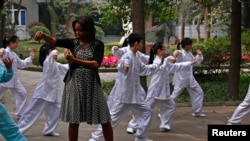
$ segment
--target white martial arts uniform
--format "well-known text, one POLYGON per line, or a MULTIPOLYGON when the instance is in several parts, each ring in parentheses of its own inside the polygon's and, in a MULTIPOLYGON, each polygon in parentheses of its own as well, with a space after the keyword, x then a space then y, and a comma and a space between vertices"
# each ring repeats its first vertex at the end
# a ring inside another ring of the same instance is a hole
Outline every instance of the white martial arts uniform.
MULTIPOLYGON (((141 62, 141 60, 130 50, 122 56, 118 63, 118 72, 116 81, 114 86, 112 90, 113 101, 113 105, 110 111, 112 121, 111 122, 113 128, 115 128, 128 112, 131 111, 136 118, 141 120, 138 121, 139 127, 137 130, 136 135, 135 133, 136 138, 146 138, 147 134, 150 124, 152 116, 152 111, 145 101, 145 97, 141 96, 146 94, 142 88, 141 90, 140 75, 149 75, 155 73, 158 69, 160 62, 155 64, 147 65, 141 62), (129 68, 128 72, 124 72, 124 65, 128 64, 129 68)), ((100 140, 103 135, 101 125, 99 125, 95 132, 91 134, 92 136, 90 140, 100 140)))
POLYGON ((228 120, 227 124, 229 125, 240 124, 243 119, 247 117, 246 116, 250 113, 250 87, 249 85, 248 91, 244 99, 238 106, 235 110, 233 114, 232 113, 232 117, 228 120))
MULTIPOLYGON (((117 57, 121 58, 123 54, 124 54, 130 50, 130 46, 128 44, 128 46, 120 48, 117 50, 113 49, 116 47, 112 47, 112 54, 117 57)), ((148 64, 149 59, 149 55, 147 55, 139 51, 138 52, 137 50, 136 55, 144 64, 148 64)), ((129 123, 128 128, 132 127, 134 128, 132 129, 137 129, 138 127, 137 121, 136 120, 133 115, 133 121, 132 119, 129 123)), ((112 94, 114 93, 110 92, 110 94, 108 98, 108 101, 109 109, 113 108, 110 106, 115 105, 111 102, 113 101, 112 99, 112 94)), ((144 91, 143 87, 140 85, 143 93, 141 94, 143 98, 146 98, 146 93, 144 91)), ((118 81, 119 77, 118 78, 117 76, 116 81, 118 81)), ((128 130, 130 129, 126 129, 128 130)))
MULTIPOLYGON (((169 74, 175 72, 181 71, 181 70, 191 66, 191 62, 176 63, 172 63, 169 57, 168 57, 164 59, 164 63, 160 66, 158 72, 152 75, 151 76, 150 84, 148 89, 146 101, 149 106, 150 106, 152 110, 157 104, 160 110, 160 117, 161 123, 159 127, 161 129, 165 129, 170 130, 173 116, 175 109, 176 105, 174 100, 170 97, 170 85, 169 74)), ((128 127, 135 129, 138 127, 133 124, 130 123, 136 119, 132 119, 129 123, 128 127)), ((162 59, 158 56, 157 55, 153 62, 158 62, 162 59)))
POLYGON ((51 134, 52 136, 55 132, 56 134, 55 130, 58 125, 60 118, 59 119, 60 114, 61 94, 61 75, 65 75, 69 68, 68 64, 61 64, 55 61, 52 55, 54 54, 56 50, 53 50, 46 58, 43 64, 43 73, 41 81, 38 83, 31 101, 24 112, 20 119, 18 123, 19 128, 22 133, 25 133, 38 119, 42 113, 43 112, 45 112, 46 122, 45 121, 45 126, 42 132, 45 135, 51 134))
MULTIPOLYGON (((111 51, 112 49, 112 54, 117 57, 121 58, 123 54, 127 53, 130 49, 130 46, 129 45, 126 47, 119 48, 118 50, 113 49, 116 47, 112 47, 112 48, 111 51)), ((148 64, 149 59, 149 55, 147 55, 139 51, 137 51, 136 54, 139 59, 145 64, 148 64)))
MULTIPOLYGON (((204 93, 202 89, 196 80, 193 74, 193 66, 191 66, 189 67, 184 69, 179 72, 175 72, 174 74, 173 81, 174 89, 171 96, 174 100, 176 100, 183 90, 186 88, 191 98, 192 108, 193 115, 197 115, 198 116, 202 114, 202 110, 203 104, 204 93)), ((176 59, 176 63, 181 62, 193 61, 194 57, 190 51, 186 51, 183 49, 179 50, 178 49, 179 54, 176 59)), ((203 60, 203 55, 198 55, 198 54, 195 56, 196 60, 196 64, 194 65, 200 65, 203 60)))
POLYGON ((1 83, 0 86, 0 100, 3 96, 5 91, 9 89, 13 94, 15 98, 16 104, 16 111, 15 113, 17 117, 20 117, 24 111, 26 107, 27 99, 28 95, 26 90, 22 83, 19 81, 17 71, 18 68, 25 68, 29 67, 32 63, 33 57, 30 56, 23 60, 19 58, 17 54, 8 47, 5 49, 4 50, 4 54, 3 58, 10 57, 8 58, 13 58, 12 68, 14 73, 14 75, 10 81, 5 83, 1 83))

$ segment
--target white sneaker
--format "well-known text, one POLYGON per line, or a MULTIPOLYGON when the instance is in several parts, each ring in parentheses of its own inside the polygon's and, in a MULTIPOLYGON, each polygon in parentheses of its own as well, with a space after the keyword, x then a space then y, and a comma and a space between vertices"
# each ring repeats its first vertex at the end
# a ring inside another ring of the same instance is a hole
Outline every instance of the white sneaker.
POLYGON ((137 137, 136 136, 135 141, 152 141, 154 140, 149 139, 146 137, 137 137))
POLYGON ((227 122, 226 125, 240 125, 240 123, 235 123, 227 122))
POLYGON ((169 132, 171 130, 170 126, 167 125, 166 127, 160 128, 160 131, 163 132, 169 132))
POLYGON ((44 134, 44 136, 50 136, 59 137, 60 135, 60 134, 56 132, 51 132, 53 133, 44 134))
POLYGON ((207 115, 203 113, 198 114, 192 113, 192 116, 197 117, 205 117, 207 115))
POLYGON ((126 131, 128 132, 126 133, 133 134, 136 132, 136 131, 137 130, 130 127, 127 127, 126 131))

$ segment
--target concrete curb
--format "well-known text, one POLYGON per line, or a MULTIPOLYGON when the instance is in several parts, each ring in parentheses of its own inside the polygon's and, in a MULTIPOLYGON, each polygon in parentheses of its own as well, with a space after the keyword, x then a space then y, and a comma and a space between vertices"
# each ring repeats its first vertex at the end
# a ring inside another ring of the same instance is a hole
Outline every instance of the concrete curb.
MULTIPOLYGON (((243 101, 223 101, 219 102, 220 101, 216 102, 205 102, 204 101, 203 106, 237 106, 243 101)), ((191 105, 192 107, 191 102, 182 102, 178 103, 177 101, 177 106, 180 107, 191 107, 191 105)))

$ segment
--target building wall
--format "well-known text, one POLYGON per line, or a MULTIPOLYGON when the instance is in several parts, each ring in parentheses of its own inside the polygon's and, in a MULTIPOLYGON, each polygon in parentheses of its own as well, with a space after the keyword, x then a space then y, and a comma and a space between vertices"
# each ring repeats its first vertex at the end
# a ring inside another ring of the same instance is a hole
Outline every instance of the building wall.
MULTIPOLYGON (((196 28, 196 25, 189 25, 185 26, 185 33, 184 37, 197 38, 198 36, 196 28)), ((226 27, 222 27, 216 26, 218 27, 213 27, 211 31, 211 37, 209 38, 213 38, 219 36, 226 35, 228 30, 226 27)), ((180 31, 180 26, 175 26, 171 27, 173 28, 172 30, 173 34, 177 37, 179 37, 180 31)), ((205 32, 204 25, 201 25, 200 28, 200 37, 203 38, 204 38, 205 32)))
MULTIPOLYGON (((19 38, 20 40, 29 39, 30 37, 28 33, 27 28, 26 28, 28 24, 32 23, 33 22, 39 21, 39 18, 38 11, 39 13, 38 4, 35 0, 23 0, 21 4, 22 6, 26 8, 25 11, 25 23, 26 25, 20 25, 20 24, 15 26, 15 33, 19 38)), ((14 2, 18 4, 19 2, 19 0, 14 0, 14 2)))
POLYGON ((27 8, 26 15, 26 23, 29 24, 33 22, 34 22, 38 21, 39 17, 38 12, 39 11, 38 7, 38 3, 34 0, 23 0, 22 5, 26 7, 27 8))

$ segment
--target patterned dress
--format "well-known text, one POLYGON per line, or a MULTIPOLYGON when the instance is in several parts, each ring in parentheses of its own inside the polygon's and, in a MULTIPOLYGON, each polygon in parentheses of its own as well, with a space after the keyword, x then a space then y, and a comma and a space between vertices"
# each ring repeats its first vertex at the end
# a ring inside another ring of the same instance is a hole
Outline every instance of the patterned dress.
MULTIPOLYGON (((74 123, 78 124, 82 122, 87 122, 87 124, 101 124, 109 122, 111 120, 108 107, 104 95, 100 82, 99 77, 98 71, 95 69, 87 68, 83 66, 78 66, 73 69, 71 67, 69 71, 70 75, 66 76, 66 78, 64 90, 62 100, 61 112, 60 117, 61 115, 61 120, 70 123, 74 123)), ((67 48, 71 49, 72 53, 74 54, 76 58, 84 60, 94 60, 94 56, 93 45, 95 44, 91 44, 85 49, 80 46, 82 45, 76 45, 73 49, 68 47, 64 44, 67 48), (74 49, 78 47, 79 48, 77 51, 74 49)), ((60 45, 60 40, 56 43, 60 45)), ((99 48, 95 47, 95 51, 99 48)))

